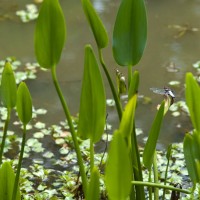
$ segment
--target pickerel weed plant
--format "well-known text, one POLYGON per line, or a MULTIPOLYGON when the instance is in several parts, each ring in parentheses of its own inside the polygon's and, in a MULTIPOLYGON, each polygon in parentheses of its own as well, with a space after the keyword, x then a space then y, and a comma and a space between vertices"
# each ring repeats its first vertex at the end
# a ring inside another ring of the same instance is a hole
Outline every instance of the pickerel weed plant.
MULTIPOLYGON (((191 191, 174 187, 166 184, 167 174, 168 169, 166 169, 164 184, 159 183, 156 155, 156 146, 161 126, 165 115, 171 104, 171 99, 166 97, 160 106, 150 129, 148 139, 143 151, 141 152, 138 147, 136 135, 135 120, 135 112, 137 105, 137 94, 139 86, 139 71, 133 71, 133 67, 139 62, 143 54, 145 48, 147 37, 147 21, 146 10, 144 0, 122 0, 120 4, 115 23, 112 40, 113 56, 117 64, 123 67, 127 67, 128 75, 127 94, 128 92, 128 102, 123 109, 120 99, 120 93, 121 89, 116 87, 111 77, 107 66, 103 58, 103 50, 108 44, 108 36, 104 25, 95 10, 90 0, 83 0, 81 1, 86 18, 90 26, 95 39, 98 51, 98 56, 96 56, 91 45, 85 45, 84 69, 80 102, 78 127, 77 132, 73 125, 72 118, 67 103, 63 96, 57 77, 56 71, 66 39, 66 26, 63 12, 58 0, 44 0, 41 6, 35 29, 35 52, 37 60, 41 67, 45 68, 50 70, 55 87, 68 123, 73 142, 81 177, 81 182, 83 190, 81 195, 88 200, 99 200, 101 195, 100 186, 100 174, 98 166, 94 162, 95 153, 94 148, 95 144, 100 140, 104 131, 106 119, 106 99, 105 90, 100 68, 98 62, 101 65, 108 81, 115 103, 120 123, 118 129, 114 131, 112 140, 109 148, 104 177, 108 199, 115 200, 137 199, 142 200, 146 198, 147 191, 144 187, 148 187, 148 195, 149 199, 159 200, 159 189, 164 190, 162 199, 165 199, 165 191, 169 190, 181 193, 191 194, 191 191), (90 139, 90 169, 88 174, 86 172, 81 151, 79 146, 78 137, 83 140, 90 139), (149 173, 149 178, 148 182, 144 182, 142 169, 144 164, 149 173), (141 162, 141 155, 142 154, 143 162, 141 162), (152 181, 152 171, 154 179, 152 181)), ((10 64, 6 62, 1 81, 1 100, 8 111, 7 118, 5 122, 3 138, 1 143, 0 156, 0 199, 20 199, 19 183, 20 173, 26 137, 26 127, 32 117, 32 103, 30 94, 26 85, 22 82, 17 88, 13 73, 10 64), (18 115, 23 125, 23 136, 19 161, 16 176, 7 161, 2 164, 2 158, 8 126, 10 119, 10 111, 16 106, 18 115)), ((192 122, 195 129, 192 133, 185 136, 184 143, 184 151, 186 163, 190 176, 195 188, 200 179, 200 122, 200 108, 198 105, 200 101, 200 89, 191 74, 186 74, 186 99, 190 112, 192 122)), ((170 146, 167 157, 169 163, 171 152, 170 146)), ((119 80, 117 87, 121 87, 119 80)))

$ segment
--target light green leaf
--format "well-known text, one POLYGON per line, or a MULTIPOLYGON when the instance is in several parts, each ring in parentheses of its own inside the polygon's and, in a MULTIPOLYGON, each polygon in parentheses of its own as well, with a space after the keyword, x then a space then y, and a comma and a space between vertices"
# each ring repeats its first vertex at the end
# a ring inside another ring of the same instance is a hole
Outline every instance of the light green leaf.
POLYGON ((143 0, 122 0, 121 3, 117 16, 114 28, 113 37, 113 54, 116 61, 119 65, 124 66, 132 66, 138 63, 141 58, 142 55, 146 44, 147 34, 147 25, 146 12, 144 2, 143 0))
POLYGON ((28 124, 32 117, 32 101, 30 93, 25 83, 23 82, 21 82, 18 88, 17 95, 17 112, 20 119, 23 124, 26 125, 28 124))
POLYGON ((200 105, 199 107, 200 99, 200 88, 198 84, 195 80, 192 74, 191 73, 187 73, 186 76, 186 87, 185 96, 187 105, 189 109, 190 115, 191 120, 194 127, 199 133, 200 131, 200 105))
POLYGON ((17 88, 15 79, 13 71, 10 63, 8 62, 6 62, 2 73, 1 86, 1 99, 5 107, 10 108, 11 108, 15 107, 16 103, 17 95, 17 88))
POLYGON ((132 132, 133 130, 134 121, 135 111, 137 99, 137 95, 134 95, 128 102, 123 113, 122 118, 120 125, 119 130, 123 135, 123 136, 128 138, 132 132))
MULTIPOLYGON (((14 172, 9 162, 4 162, 1 167, 0 170, 0 186, 1 184, 0 191, 0 199, 3 200, 12 200, 13 188, 14 184, 15 176, 14 172)), ((16 198, 16 200, 20 200, 21 199, 20 194, 19 186, 18 188, 16 198)))
POLYGON ((85 54, 84 73, 83 77, 81 97, 80 106, 79 116, 78 133, 79 134, 81 138, 86 139, 90 138, 94 143, 100 140, 101 137, 104 131, 105 118, 106 112, 106 104, 105 93, 102 79, 101 75, 95 56, 91 47, 91 46, 87 45, 85 49, 85 54))
POLYGON ((195 132, 192 133, 194 134, 186 134, 183 145, 184 153, 186 164, 186 166, 188 170, 189 175, 193 183, 194 184, 196 184, 198 182, 200 182, 199 170, 200 156, 199 151, 200 153, 200 140, 199 133, 195 132))
POLYGON ((139 74, 139 72, 138 71, 134 71, 133 76, 132 76, 128 92, 128 97, 130 98, 138 92, 139 82, 139 77, 140 79, 139 74))
POLYGON ((156 145, 158 138, 162 122, 164 114, 164 102, 162 102, 162 103, 153 122, 152 126, 150 130, 147 142, 144 149, 143 158, 143 162, 146 168, 148 168, 148 170, 150 170, 153 162, 154 152, 155 154, 156 145))
POLYGON ((105 182, 108 193, 109 199, 114 200, 126 200, 130 193, 132 176, 133 176, 132 172, 131 163, 128 147, 127 146, 125 140, 122 135, 118 130, 114 134, 112 142, 111 142, 109 151, 108 155, 108 159, 105 172, 105 182))
POLYGON ((41 7, 37 21, 35 32, 35 51, 37 59, 40 65, 45 68, 51 68, 56 65, 59 61, 61 54, 62 50, 64 46, 66 34, 66 29, 64 16, 58 0, 44 0, 44 1, 41 7))
POLYGON ((89 0, 82 0, 82 3, 84 11, 91 28, 95 38, 98 48, 101 49, 107 46, 108 42, 108 36, 105 28, 101 20, 97 14, 94 8, 89 0))
POLYGON ((100 198, 100 190, 99 175, 98 169, 95 166, 92 171, 90 182, 88 188, 87 196, 87 200, 99 200, 100 198))

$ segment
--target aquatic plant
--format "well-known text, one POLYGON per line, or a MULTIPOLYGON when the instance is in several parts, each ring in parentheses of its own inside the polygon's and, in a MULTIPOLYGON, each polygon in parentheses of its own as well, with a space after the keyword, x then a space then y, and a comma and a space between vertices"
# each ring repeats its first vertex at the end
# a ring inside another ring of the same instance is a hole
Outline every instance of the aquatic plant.
MULTIPOLYGON (((120 5, 115 24, 113 34, 113 55, 117 63, 121 66, 127 67, 128 75, 128 84, 127 89, 128 97, 128 101, 124 108, 121 103, 120 96, 123 91, 121 89, 121 84, 125 84, 124 79, 122 82, 118 81, 117 91, 104 61, 102 49, 108 45, 108 36, 105 28, 100 18, 89 0, 82 0, 82 6, 94 36, 98 50, 98 60, 96 57, 91 45, 85 45, 84 71, 82 83, 82 88, 80 102, 79 119, 76 121, 71 115, 66 101, 63 96, 57 77, 56 71, 66 39, 66 26, 62 9, 58 0, 44 0, 41 7, 37 21, 35 32, 35 53, 40 66, 51 71, 52 79, 54 84, 66 117, 67 122, 62 125, 71 132, 64 133, 60 126, 53 126, 51 130, 47 130, 34 134, 35 138, 43 137, 45 133, 50 134, 55 138, 58 145, 65 143, 66 138, 76 153, 76 160, 72 152, 68 153, 73 156, 73 165, 77 159, 78 165, 78 171, 80 171, 81 181, 75 182, 73 177, 73 186, 77 185, 77 191, 75 195, 77 198, 94 199, 100 199, 100 195, 105 192, 109 199, 121 200, 129 198, 132 199, 144 199, 148 197, 150 199, 159 199, 159 190, 163 191, 163 200, 167 190, 172 191, 172 197, 177 198, 181 192, 187 194, 191 194, 191 191, 168 185, 166 180, 167 178, 169 162, 171 155, 172 148, 170 148, 167 157, 168 163, 165 171, 164 180, 164 186, 159 180, 156 146, 159 135, 160 128, 165 115, 172 103, 169 95, 165 93, 165 97, 158 110, 149 132, 149 136, 146 144, 144 150, 139 149, 136 136, 135 119, 135 113, 137 102, 137 93, 139 85, 139 72, 132 69, 138 63, 142 56, 146 44, 147 32, 147 25, 146 12, 144 1, 123 0, 120 5), (106 103, 105 90, 100 69, 99 68, 98 61, 99 61, 108 80, 114 99, 120 123, 118 129, 114 131, 113 137, 111 141, 106 161, 103 161, 105 166, 105 175, 100 174, 99 162, 95 162, 96 156, 94 150, 94 146, 102 137, 106 123, 106 103), (87 155, 88 166, 84 165, 83 143, 89 143, 87 155), (144 180, 144 171, 148 174, 148 178, 144 180), (105 179, 105 188, 102 183, 105 179), (65 135, 61 137, 58 133, 65 135), (148 194, 145 188, 148 187, 148 194)), ((20 198, 19 190, 18 183, 19 185, 20 172, 24 175, 26 171, 21 171, 21 167, 25 144, 27 126, 32 117, 32 107, 31 98, 28 89, 24 83, 20 83, 17 93, 17 104, 15 95, 12 96, 10 90, 14 95, 16 91, 16 81, 13 79, 14 75, 10 68, 8 73, 3 73, 1 85, 1 97, 4 104, 8 111, 8 117, 5 123, 4 134, 1 146, 1 164, 8 123, 10 116, 10 109, 16 106, 18 115, 23 125, 23 137, 18 167, 16 177, 6 161, 1 167, 0 172, 0 183, 4 181, 2 174, 5 174, 6 182, 9 175, 13 181, 15 178, 15 185, 9 183, 9 187, 13 188, 12 200, 20 198), (8 78, 4 79, 4 74, 8 74, 12 80, 8 83, 8 78), (9 169, 8 174, 4 172, 5 166, 9 169)), ((186 85, 187 101, 193 125, 195 129, 192 135, 186 135, 184 142, 184 148, 186 163, 191 179, 194 184, 194 189, 199 180, 199 118, 199 114, 197 102, 199 102, 199 89, 189 73, 186 79, 186 85)), ((34 172, 42 181, 50 172, 36 166, 32 168, 34 172)), ((68 186, 69 176, 73 176, 71 173, 62 174, 62 193, 68 186)), ((34 143, 38 145, 37 140, 32 138, 27 141, 27 144, 30 148, 34 148, 34 143)), ((51 198, 56 195, 56 191, 52 190, 52 196, 47 196, 43 195, 43 199, 51 198)), ((9 196, 12 191, 3 186, 2 195, 5 190, 9 196)), ((45 158, 53 157, 52 152, 45 152, 45 158)), ((39 184, 39 190, 44 190, 47 186, 43 184, 39 184)), ((43 123, 37 123, 35 127, 43 127, 43 123)), ((35 194, 34 198, 41 198, 40 194, 35 194)), ((61 153, 65 154, 66 150, 63 148, 61 153)))

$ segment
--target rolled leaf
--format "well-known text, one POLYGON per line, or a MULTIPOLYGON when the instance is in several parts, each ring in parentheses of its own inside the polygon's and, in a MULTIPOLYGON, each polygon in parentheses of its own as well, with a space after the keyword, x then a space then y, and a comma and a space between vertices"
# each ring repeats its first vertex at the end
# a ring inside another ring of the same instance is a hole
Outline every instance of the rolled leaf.
POLYGON ((123 113, 122 118, 119 129, 120 131, 123 135, 123 136, 128 138, 132 132, 133 130, 134 121, 135 111, 137 99, 137 95, 134 95, 128 102, 123 113))
POLYGON ((97 14, 94 8, 89 0, 82 0, 82 3, 84 11, 91 28, 95 38, 98 48, 101 49, 106 47, 108 43, 108 36, 105 28, 101 20, 97 14))
POLYGON ((148 168, 148 170, 150 170, 152 165, 153 161, 154 154, 156 149, 156 145, 158 138, 161 126, 164 114, 164 102, 162 102, 162 103, 153 122, 152 126, 150 130, 147 142, 144 149, 143 158, 143 162, 146 168, 148 168))
POLYGON ((66 34, 66 29, 64 16, 58 0, 44 0, 41 7, 37 21, 36 25, 35 34, 35 53, 38 61, 41 66, 45 68, 51 68, 56 65, 59 61, 61 54, 62 50, 64 46, 66 34))
POLYGON ((113 54, 116 61, 119 65, 124 66, 132 66, 136 64, 140 61, 142 55, 146 44, 147 34, 147 24, 146 11, 144 3, 144 0, 123 0, 121 2, 115 23, 113 35, 113 54))
POLYGON ((100 140, 101 137, 104 131, 105 120, 106 112, 106 104, 104 87, 100 71, 94 54, 92 49, 90 45, 85 46, 85 51, 84 72, 82 86, 80 105, 79 116, 78 132, 79 136, 83 139, 87 139, 90 138, 94 143, 100 140))
POLYGON ((16 103, 17 92, 17 88, 15 79, 13 71, 10 63, 8 62, 6 62, 3 70, 1 84, 1 99, 3 103, 4 106, 8 108, 12 108, 15 107, 16 103))
POLYGON ((92 171, 92 172, 89 185, 88 188, 87 196, 87 200, 99 200, 100 198, 100 189, 99 174, 98 170, 95 166, 92 171))
MULTIPOLYGON (((14 172, 9 162, 4 162, 1 167, 0 170, 0 186, 1 184, 0 191, 0 199, 3 200, 12 200, 13 188, 14 184, 15 176, 14 172)), ((20 194, 19 186, 18 188, 16 198, 16 200, 20 200, 21 199, 20 194)))
POLYGON ((105 182, 108 194, 109 199, 114 200, 126 200, 130 193, 132 176, 133 176, 132 171, 131 162, 128 148, 126 144, 125 140, 122 135, 119 131, 115 131, 112 142, 111 142, 109 151, 108 156, 108 158, 105 173, 105 182))
POLYGON ((32 101, 30 93, 25 83, 23 82, 21 82, 18 88, 17 93, 17 112, 19 117, 21 121, 24 125, 28 124, 32 117, 32 101))
POLYGON ((190 115, 191 120, 194 127, 199 133, 200 131, 200 105, 199 107, 200 99, 200 88, 198 84, 191 73, 187 73, 186 76, 186 87, 185 96, 187 105, 189 109, 190 115))

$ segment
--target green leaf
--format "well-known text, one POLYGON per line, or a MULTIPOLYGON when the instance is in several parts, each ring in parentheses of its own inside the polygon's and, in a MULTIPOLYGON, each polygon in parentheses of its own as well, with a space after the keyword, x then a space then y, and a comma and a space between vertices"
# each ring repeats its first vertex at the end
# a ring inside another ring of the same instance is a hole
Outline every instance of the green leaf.
POLYGON ((121 133, 126 137, 128 138, 132 132, 133 130, 134 121, 135 111, 137 99, 137 95, 134 95, 128 102, 123 113, 122 118, 119 129, 120 133, 121 133))
POLYGON ((79 134, 81 138, 86 139, 90 138, 94 143, 98 141, 101 137, 104 131, 105 118, 106 114, 106 106, 105 93, 102 79, 100 71, 94 54, 92 49, 90 45, 86 45, 85 50, 84 73, 83 77, 81 97, 79 115, 78 134, 79 134))
POLYGON ((40 65, 45 68, 51 68, 56 65, 59 61, 61 54, 62 50, 64 46, 66 34, 66 29, 64 16, 58 0, 44 0, 44 1, 41 7, 37 21, 35 32, 35 51, 37 59, 40 65))
POLYGON ((17 95, 17 112, 20 119, 23 124, 26 125, 28 124, 32 117, 32 101, 30 93, 25 83, 23 82, 21 82, 18 88, 17 95))
POLYGON ((109 199, 114 200, 126 200, 130 193, 132 176, 133 176, 132 171, 131 162, 128 148, 126 144, 125 140, 122 135, 119 131, 115 131, 112 142, 111 142, 109 151, 108 155, 108 159, 105 172, 105 182, 108 193, 109 199))
POLYGON ((124 66, 132 66, 138 63, 141 58, 142 55, 146 44, 147 34, 147 25, 146 12, 144 2, 143 0, 122 0, 121 3, 117 16, 114 28, 113 37, 113 54, 116 61, 119 65, 124 66))
POLYGON ((164 114, 164 103, 163 101, 158 111, 151 128, 149 134, 147 142, 144 149, 143 158, 143 162, 146 168, 148 168, 148 170, 150 170, 153 162, 154 152, 155 154, 156 145, 160 130, 164 114))
POLYGON ((95 38, 98 48, 101 49, 107 46, 108 42, 108 36, 105 28, 101 20, 97 14, 94 8, 89 0, 82 0, 82 3, 84 11, 91 28, 95 38))
POLYGON ((16 103, 17 89, 16 83, 13 71, 10 63, 8 62, 6 62, 2 73, 1 88, 1 98, 4 106, 8 108, 12 108, 15 107, 16 103))
POLYGON ((87 196, 87 200, 99 200, 100 198, 100 190, 99 175, 98 169, 95 166, 92 171, 91 178, 88 188, 87 196))
POLYGON ((131 81, 128 92, 128 97, 130 98, 138 92, 139 82, 139 72, 138 71, 134 71, 133 75, 131 79, 131 81))
MULTIPOLYGON (((13 170, 9 162, 4 162, 1 167, 0 170, 0 186, 1 184, 0 191, 0 199, 3 200, 12 200, 13 187, 14 185, 15 175, 13 170)), ((19 186, 17 192, 16 200, 20 200, 20 193, 19 186)))
POLYGON ((186 134, 183 145, 184 153, 186 164, 186 166, 188 170, 189 175, 194 185, 198 182, 200 182, 199 166, 200 160, 200 141, 199 132, 198 134, 195 130, 192 135, 190 134, 186 134))
POLYGON ((186 89, 185 94, 186 102, 188 106, 190 114, 190 117, 193 125, 195 129, 199 132, 200 132, 200 108, 199 104, 200 100, 200 88, 198 84, 191 73, 187 73, 186 76, 186 89))

